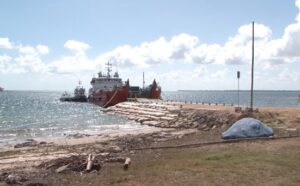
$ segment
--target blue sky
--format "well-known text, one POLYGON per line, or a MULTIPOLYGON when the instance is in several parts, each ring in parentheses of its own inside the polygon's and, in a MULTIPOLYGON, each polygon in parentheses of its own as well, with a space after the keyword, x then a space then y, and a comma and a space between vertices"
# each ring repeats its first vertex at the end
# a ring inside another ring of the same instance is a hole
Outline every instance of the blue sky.
POLYGON ((146 72, 146 80, 149 84, 155 77, 159 82, 164 90, 175 90, 182 89, 203 90, 212 89, 216 90, 229 89, 236 89, 236 70, 241 71, 241 89, 249 89, 250 85, 249 76, 250 72, 251 50, 249 33, 251 21, 255 21, 257 35, 255 75, 256 80, 253 86, 257 89, 287 89, 300 90, 300 83, 300 51, 296 49, 300 44, 300 18, 298 18, 300 1, 288 0, 283 1, 265 0, 242 1, 234 0, 221 1, 217 0, 177 0, 149 1, 127 0, 97 1, 93 0, 81 1, 62 0, 58 1, 7 1, 3 0, 0 7, 0 86, 13 90, 72 90, 80 79, 88 89, 90 80, 100 69, 104 69, 104 63, 110 60, 117 69, 124 80, 129 78, 132 85, 141 85, 142 73, 146 72))

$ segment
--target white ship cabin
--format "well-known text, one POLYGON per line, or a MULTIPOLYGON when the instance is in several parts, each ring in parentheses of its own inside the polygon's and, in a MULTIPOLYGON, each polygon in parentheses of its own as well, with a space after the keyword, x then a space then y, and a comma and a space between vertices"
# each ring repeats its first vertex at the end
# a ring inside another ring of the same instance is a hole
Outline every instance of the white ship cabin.
POLYGON ((95 92, 99 90, 113 90, 117 88, 121 88, 123 85, 122 79, 120 78, 118 72, 114 72, 116 73, 112 76, 111 77, 109 71, 106 76, 101 73, 103 72, 99 72, 97 78, 92 78, 91 83, 92 87, 90 90, 90 92, 95 92))

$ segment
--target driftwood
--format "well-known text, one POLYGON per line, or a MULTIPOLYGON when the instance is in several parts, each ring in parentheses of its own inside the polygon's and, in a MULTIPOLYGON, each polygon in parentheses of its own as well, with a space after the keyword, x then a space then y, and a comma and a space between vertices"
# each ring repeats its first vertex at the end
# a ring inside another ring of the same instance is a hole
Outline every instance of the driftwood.
POLYGON ((131 164, 131 159, 128 157, 127 156, 125 160, 124 167, 123 165, 124 170, 128 170, 129 166, 130 162, 131 164))
POLYGON ((88 155, 86 170, 87 172, 91 171, 93 165, 94 159, 95 161, 95 156, 91 154, 88 155))
POLYGON ((67 164, 67 165, 62 166, 56 169, 55 172, 57 173, 61 173, 67 170, 68 170, 68 166, 71 164, 67 164))
POLYGON ((127 169, 129 164, 130 164, 130 159, 123 157, 116 156, 116 154, 114 153, 102 153, 100 154, 95 155, 91 154, 88 154, 88 158, 86 155, 75 155, 68 157, 64 157, 56 159, 53 159, 42 163, 37 167, 41 168, 50 169, 56 172, 57 173, 61 173, 69 171, 79 172, 84 173, 88 173, 92 171, 98 171, 102 168, 104 163, 109 163, 118 162, 123 164, 124 162, 124 169, 127 169))

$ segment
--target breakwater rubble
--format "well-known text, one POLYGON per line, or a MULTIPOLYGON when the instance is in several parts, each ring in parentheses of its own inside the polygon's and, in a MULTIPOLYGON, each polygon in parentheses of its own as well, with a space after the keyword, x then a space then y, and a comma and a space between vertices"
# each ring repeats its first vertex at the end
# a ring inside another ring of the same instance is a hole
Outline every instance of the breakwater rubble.
POLYGON ((197 109, 192 109, 184 108, 179 104, 174 104, 160 100, 135 99, 137 100, 130 102, 124 102, 108 108, 103 109, 102 111, 108 113, 114 113, 119 114, 126 117, 131 120, 134 120, 141 123, 141 124, 146 125, 164 128, 174 128, 183 129, 196 128, 200 130, 208 130, 216 128, 225 127, 231 124, 237 120, 240 116, 239 114, 225 110, 211 109, 207 108, 197 109))

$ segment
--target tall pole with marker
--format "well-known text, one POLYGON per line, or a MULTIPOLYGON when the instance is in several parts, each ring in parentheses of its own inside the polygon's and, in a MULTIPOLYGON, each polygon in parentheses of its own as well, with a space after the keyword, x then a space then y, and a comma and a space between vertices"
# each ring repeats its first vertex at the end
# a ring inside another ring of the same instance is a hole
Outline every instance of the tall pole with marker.
POLYGON ((250 110, 253 111, 253 91, 254 75, 254 22, 252 22, 252 62, 251 77, 251 99, 250 106, 250 110))
POLYGON ((240 75, 240 71, 237 71, 237 76, 238 84, 238 88, 237 86, 238 90, 237 88, 238 100, 237 99, 238 102, 238 108, 240 104, 239 97, 240 97, 239 94, 239 83, 240 75))

